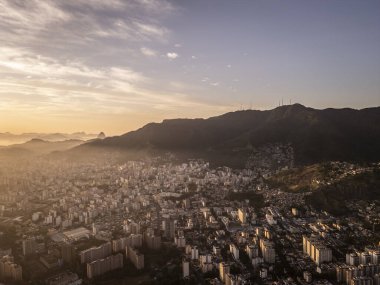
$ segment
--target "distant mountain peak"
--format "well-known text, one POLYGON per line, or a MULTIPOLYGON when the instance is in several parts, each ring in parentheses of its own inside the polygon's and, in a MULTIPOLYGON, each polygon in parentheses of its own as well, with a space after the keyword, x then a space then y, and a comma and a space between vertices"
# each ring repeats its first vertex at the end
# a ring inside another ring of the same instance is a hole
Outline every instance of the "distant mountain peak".
POLYGON ((99 139, 105 139, 106 137, 105 133, 104 132, 100 132, 97 137, 99 139))
POLYGON ((44 140, 39 138, 34 138, 30 140, 25 143, 46 143, 48 142, 44 140))

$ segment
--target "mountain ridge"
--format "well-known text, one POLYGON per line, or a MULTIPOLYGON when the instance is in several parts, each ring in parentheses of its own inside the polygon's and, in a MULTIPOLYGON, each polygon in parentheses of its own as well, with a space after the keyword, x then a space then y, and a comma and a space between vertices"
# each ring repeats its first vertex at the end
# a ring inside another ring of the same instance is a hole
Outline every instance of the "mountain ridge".
POLYGON ((81 140, 72 139, 61 141, 52 142, 37 138, 35 138, 20 144, 15 144, 8 146, 0 146, 0 158, 12 158, 27 157, 49 154, 55 152, 59 152, 66 151, 70 149, 79 146, 85 142, 81 140))
POLYGON ((301 164, 332 160, 363 161, 380 161, 380 127, 374 123, 380 121, 380 107, 367 108, 359 110, 347 108, 339 109, 315 109, 298 104, 281 106, 271 110, 245 110, 228 113, 206 119, 171 119, 158 123, 150 123, 137 130, 115 137, 110 137, 81 145, 77 149, 91 148, 114 149, 126 151, 143 150, 185 152, 196 153, 201 157, 211 153, 234 154, 234 150, 260 146, 272 143, 291 143, 295 149, 296 162, 301 164))
POLYGON ((0 145, 7 146, 11 145, 24 143, 29 141, 33 139, 40 139, 45 141, 54 142, 69 140, 87 140, 96 138, 98 134, 84 133, 86 132, 64 133, 58 133, 60 132, 52 133, 35 133, 31 132, 27 133, 15 134, 8 132, 0 132, 0 145))

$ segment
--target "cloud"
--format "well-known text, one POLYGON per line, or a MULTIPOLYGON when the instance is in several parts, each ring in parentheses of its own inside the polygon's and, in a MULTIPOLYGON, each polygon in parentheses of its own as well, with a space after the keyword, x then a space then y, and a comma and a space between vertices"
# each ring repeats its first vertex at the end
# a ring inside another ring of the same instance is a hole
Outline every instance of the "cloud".
POLYGON ((149 108, 158 109, 177 110, 177 108, 211 108, 212 104, 208 102, 203 102, 180 92, 190 89, 179 81, 170 81, 167 86, 161 86, 162 82, 158 82, 126 66, 97 67, 78 60, 63 60, 35 54, 26 49, 16 48, 0 48, 0 109, 3 114, 9 111, 46 116, 69 116, 74 113, 78 114, 91 112, 105 114, 128 114, 149 108), (153 88, 158 85, 162 88, 153 88))
MULTIPOLYGON (((99 68, 87 65, 83 62, 75 60, 67 60, 63 61, 45 56, 36 55, 24 49, 10 48, 0 48, 0 74, 2 78, 0 82, 0 95, 2 99, 13 103, 13 108, 19 108, 24 106, 24 101, 32 103, 34 101, 35 106, 43 106, 51 108, 58 106, 70 105, 72 111, 72 103, 76 101, 80 104, 80 100, 73 100, 76 98, 82 98, 82 103, 89 99, 95 104, 102 102, 103 106, 110 106, 116 101, 120 102, 133 95, 139 93, 139 88, 150 80, 143 75, 125 66, 121 67, 116 66, 99 68), (23 98, 16 102, 13 98, 23 98), (12 99, 7 95, 13 92, 12 99)), ((85 108, 90 106, 86 104, 80 108, 85 108)))
POLYGON ((139 73, 127 68, 119 68, 115 67, 105 68, 93 68, 78 60, 70 60, 60 61, 60 60, 44 56, 34 54, 25 49, 13 48, 0 48, 0 71, 13 75, 36 76, 44 78, 48 78, 55 77, 64 79, 69 78, 80 80, 89 78, 98 79, 106 79, 110 76, 118 79, 136 81, 142 80, 143 76, 139 73))
MULTIPOLYGON (((158 50, 170 46, 171 30, 165 26, 166 19, 176 12, 175 2, 163 0, 71 0, 64 1, 45 0, 0 0, 0 112, 4 121, 11 117, 32 114, 39 118, 51 118, 55 116, 69 117, 75 115, 82 118, 89 114, 115 114, 163 109, 176 111, 180 107, 201 110, 215 110, 215 104, 190 96, 191 92, 196 93, 193 86, 187 86, 175 78, 164 81, 147 76, 149 69, 141 59, 141 54, 147 57, 159 56, 158 50)), ((175 60, 180 56, 171 50, 156 60, 175 60)))
POLYGON ((176 9, 169 1, 163 0, 131 0, 134 4, 142 7, 148 12, 153 13, 159 16, 168 14, 173 13, 176 9))
POLYGON ((90 8, 96 10, 110 10, 123 9, 128 8, 128 6, 126 1, 118 0, 106 0, 108 1, 100 0, 77 0, 75 1, 67 1, 66 5, 73 7, 75 7, 80 6, 90 8))
POLYGON ((148 57, 154 57, 158 54, 157 53, 156 51, 149 48, 143 47, 141 49, 140 47, 140 52, 144 55, 148 57))
POLYGON ((47 26, 56 23, 70 21, 70 15, 58 7, 54 2, 33 0, 27 1, 12 1, 0 0, 0 17, 2 26, 6 26, 14 32, 20 33, 27 31, 36 31, 47 28, 47 26))
POLYGON ((179 57, 179 55, 177 53, 173 52, 169 52, 165 55, 170 59, 173 60, 179 57))
MULTIPOLYGON (((81 89, 86 88, 115 90, 125 92, 136 92, 137 84, 139 88, 150 81, 142 73, 129 64, 125 56, 131 58, 140 52, 147 56, 153 56, 157 53, 152 49, 144 47, 144 42, 165 41, 169 31, 160 21, 174 11, 174 7, 165 0, 125 0, 70 0, 66 1, 40 0, 17 1, 9 0, 0 0, 0 36, 2 43, 0 50, 0 85, 7 80, 8 84, 17 82, 22 78, 32 79, 42 86, 52 85, 56 88, 70 89, 72 93, 77 88, 81 89), (143 46, 140 50, 136 49, 136 44, 143 46)), ((17 88, 25 91, 25 85, 15 84, 15 93, 17 88)), ((26 84, 32 83, 28 80, 26 84)))
POLYGON ((39 0, 18 1, 8 0, 0 0, 0 36, 2 40, 2 45, 13 46, 21 46, 25 45, 38 50, 45 49, 40 45, 43 41, 46 45, 45 53, 53 48, 59 49, 63 52, 78 51, 78 46, 87 46, 96 47, 95 43, 106 45, 104 39, 112 38, 124 41, 127 45, 132 41, 149 41, 156 40, 165 41, 170 32, 162 23, 163 16, 175 11, 172 5, 164 0, 145 1, 141 0, 131 0, 127 1, 117 0, 104 1, 100 0, 71 0, 67 1, 39 0))
POLYGON ((168 31, 166 28, 151 24, 143 23, 135 21, 133 23, 137 28, 140 33, 145 36, 152 37, 161 37, 165 36, 168 32, 168 31))

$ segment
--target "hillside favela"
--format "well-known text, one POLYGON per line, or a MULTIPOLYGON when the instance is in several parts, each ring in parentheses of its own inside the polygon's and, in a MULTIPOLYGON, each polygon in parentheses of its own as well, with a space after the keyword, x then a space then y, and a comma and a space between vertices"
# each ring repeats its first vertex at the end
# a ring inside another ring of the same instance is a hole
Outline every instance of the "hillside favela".
POLYGON ((380 2, 376 0, 186 0, 0 0, 0 285, 290 285, 380 285, 380 2))

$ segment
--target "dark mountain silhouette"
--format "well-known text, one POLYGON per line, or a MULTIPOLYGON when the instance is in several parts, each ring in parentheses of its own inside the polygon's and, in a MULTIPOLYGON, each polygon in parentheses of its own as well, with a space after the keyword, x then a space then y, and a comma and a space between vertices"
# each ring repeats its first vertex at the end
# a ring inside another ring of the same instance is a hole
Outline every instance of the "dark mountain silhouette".
POLYGON ((81 150, 93 148, 107 150, 130 151, 171 151, 176 153, 196 156, 214 160, 228 161, 245 159, 251 148, 273 143, 291 143, 295 150, 295 159, 297 164, 305 164, 324 161, 335 160, 363 162, 380 160, 380 111, 380 107, 359 110, 351 109, 327 109, 321 110, 308 108, 299 104, 293 104, 265 111, 249 110, 233 112, 219 116, 206 119, 181 119, 165 120, 161 123, 151 123, 138 130, 127 133, 121 136, 105 138, 104 140, 96 140, 76 148, 81 150))

